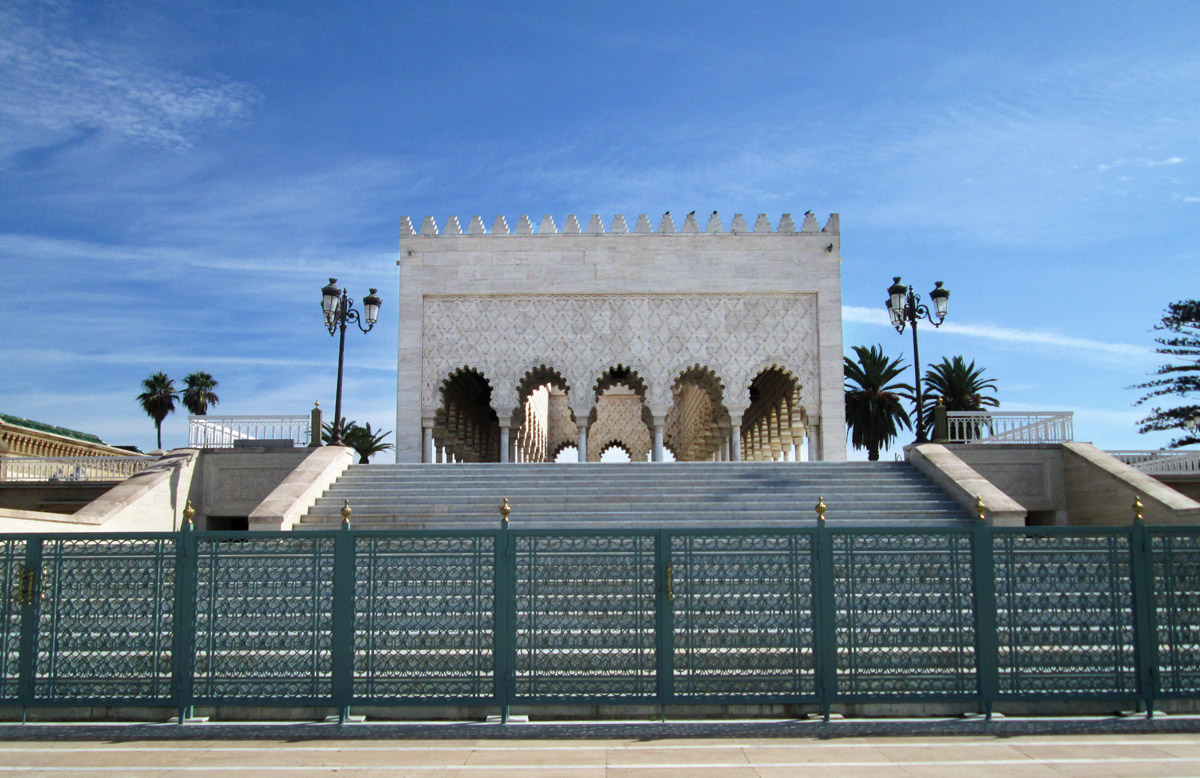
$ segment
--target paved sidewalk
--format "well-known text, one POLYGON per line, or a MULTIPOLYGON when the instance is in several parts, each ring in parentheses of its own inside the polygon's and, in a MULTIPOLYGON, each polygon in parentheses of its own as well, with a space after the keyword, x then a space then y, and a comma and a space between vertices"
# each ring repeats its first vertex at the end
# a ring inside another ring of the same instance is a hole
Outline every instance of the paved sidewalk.
POLYGON ((991 778, 995 776, 1113 778, 1131 776, 1200 776, 1200 718, 1172 717, 1153 721, 1112 719, 1009 719, 990 723, 955 720, 810 722, 567 723, 522 725, 446 724, 198 724, 0 725, 0 775, 56 776, 115 775, 145 778, 170 775, 209 776, 246 774, 313 776, 497 776, 599 778, 755 776, 760 778, 826 776, 964 776, 991 778))

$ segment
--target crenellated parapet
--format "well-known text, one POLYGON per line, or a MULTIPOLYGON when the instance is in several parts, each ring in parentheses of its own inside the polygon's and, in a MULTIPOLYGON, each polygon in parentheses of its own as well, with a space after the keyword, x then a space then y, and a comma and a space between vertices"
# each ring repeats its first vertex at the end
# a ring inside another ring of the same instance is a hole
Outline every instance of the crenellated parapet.
POLYGON ((751 227, 742 214, 734 214, 727 230, 718 212, 714 211, 702 224, 695 211, 686 215, 678 225, 669 210, 659 219, 656 229, 647 214, 639 214, 631 228, 623 215, 617 214, 606 224, 599 214, 593 214, 583 225, 575 214, 568 215, 560 227, 552 215, 545 215, 538 222, 535 230, 534 221, 527 215, 520 215, 512 229, 504 216, 496 216, 489 230, 479 214, 467 220, 465 229, 459 217, 451 216, 441 225, 431 216, 425 216, 416 228, 410 216, 401 217, 400 236, 431 236, 488 235, 492 236, 523 235, 679 235, 704 233, 801 235, 840 234, 839 217, 837 213, 830 214, 824 226, 820 226, 814 214, 806 211, 798 227, 790 214, 784 214, 773 224, 766 214, 758 214, 751 227))

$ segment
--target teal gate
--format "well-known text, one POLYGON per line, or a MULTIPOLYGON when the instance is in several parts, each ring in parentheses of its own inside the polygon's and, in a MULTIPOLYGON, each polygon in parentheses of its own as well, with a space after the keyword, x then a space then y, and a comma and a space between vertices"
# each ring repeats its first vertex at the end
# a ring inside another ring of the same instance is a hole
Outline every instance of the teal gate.
POLYGON ((1006 700, 1108 698, 1152 707, 1155 699, 1200 696, 1200 527, 837 529, 821 526, 790 529, 648 530, 341 531, 270 533, 184 532, 134 535, 0 535, 0 706, 172 706, 184 716, 196 705, 327 706, 345 713, 353 705, 510 705, 735 703, 812 704, 826 714, 835 703, 958 701, 988 712, 1006 700))

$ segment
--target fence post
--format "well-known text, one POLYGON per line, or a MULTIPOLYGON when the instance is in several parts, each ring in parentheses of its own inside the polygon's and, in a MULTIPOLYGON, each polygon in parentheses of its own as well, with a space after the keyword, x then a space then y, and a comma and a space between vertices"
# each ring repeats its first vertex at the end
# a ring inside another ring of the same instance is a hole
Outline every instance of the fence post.
POLYGON ((21 572, 19 588, 19 599, 21 607, 20 638, 18 653, 18 684, 17 691, 18 703, 22 710, 22 722, 24 723, 28 708, 33 704, 39 615, 43 583, 43 537, 35 536, 26 541, 24 566, 21 572))
POLYGON ((943 404, 943 398, 939 396, 933 413, 934 425, 933 438, 934 442, 945 442, 950 438, 947 407, 943 404))
POLYGON ((338 711, 338 724, 344 724, 348 717, 353 691, 354 655, 356 554, 354 534, 350 531, 349 508, 343 508, 345 519, 341 529, 335 535, 332 603, 333 607, 332 622, 331 689, 334 705, 338 711))
POLYGON ((317 400, 310 414, 310 436, 309 447, 318 447, 322 446, 322 412, 317 400))
POLYGON ((508 723, 515 682, 515 591, 516 568, 512 540, 509 530, 509 516, 512 510, 505 497, 499 509, 502 524, 495 535, 493 570, 494 613, 493 646, 494 674, 494 695, 500 707, 501 723, 508 723))
POLYGON ((836 605, 834 594, 835 575, 832 536, 825 523, 826 506, 821 496, 815 509, 817 513, 817 524, 813 545, 812 584, 814 611, 814 672, 816 679, 818 700, 822 717, 826 722, 830 720, 831 708, 837 690, 836 667, 837 658, 836 605))
POLYGON ((657 695, 662 721, 666 721, 665 705, 673 698, 673 626, 674 572, 671 553, 671 536, 668 530, 659 530, 655 536, 656 648, 657 695))
POLYGON ((1155 698, 1159 681, 1155 599, 1150 534, 1143 521, 1141 501, 1135 496, 1134 505, 1134 524, 1131 530, 1130 545, 1135 645, 1135 659, 1137 671, 1137 688, 1139 701, 1144 705, 1147 719, 1153 718, 1155 698))
POLYGON ((177 534, 176 544, 175 589, 172 649, 173 653, 172 672, 172 694, 177 711, 177 723, 181 725, 193 716, 197 566, 197 545, 192 518, 194 513, 189 504, 184 513, 185 520, 177 534))
POLYGON ((997 605, 995 588, 994 529, 988 526, 984 512, 986 508, 979 499, 978 503, 979 517, 975 525, 972 537, 972 565, 974 600, 977 682, 981 708, 987 720, 991 719, 995 701, 999 693, 998 642, 997 629, 997 605))

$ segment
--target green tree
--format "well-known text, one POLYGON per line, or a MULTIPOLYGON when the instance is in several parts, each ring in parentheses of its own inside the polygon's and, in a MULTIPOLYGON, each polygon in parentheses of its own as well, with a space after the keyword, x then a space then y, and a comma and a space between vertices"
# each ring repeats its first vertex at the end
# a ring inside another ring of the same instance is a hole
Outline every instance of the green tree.
POLYGON ((941 362, 933 365, 926 371, 923 382, 924 391, 922 412, 927 429, 932 429, 933 411, 940 397, 947 411, 979 411, 987 407, 999 407, 999 400, 984 393, 995 392, 997 388, 995 380, 982 378, 985 368, 977 368, 974 361, 968 364, 961 355, 950 358, 943 357, 941 362))
MULTIPOLYGON (((343 416, 341 430, 343 444, 355 450, 360 456, 359 464, 367 464, 371 455, 394 448, 393 444, 383 442, 384 438, 391 434, 391 431, 373 430, 369 422, 362 426, 358 425, 355 421, 347 421, 343 416)), ((328 445, 332 439, 333 431, 333 422, 327 422, 322 425, 322 439, 328 445)))
MULTIPOLYGON (((350 445, 345 441, 350 430, 358 426, 356 422, 342 417, 341 422, 341 428, 343 444, 350 445)), ((322 440, 327 445, 331 443, 333 435, 333 422, 326 422, 322 424, 322 440)))
POLYGON ((184 405, 192 415, 206 415, 209 406, 216 406, 220 400, 213 390, 218 386, 218 382, 209 373, 198 371, 185 376, 182 395, 182 401, 184 405))
POLYGON ((351 432, 349 437, 343 434, 344 439, 360 456, 359 464, 367 464, 371 455, 394 448, 393 444, 383 442, 384 438, 391 434, 391 431, 373 430, 369 422, 360 427, 356 425, 351 432))
MULTIPOLYGON (((1156 337, 1156 352, 1170 359, 1171 363, 1161 365, 1153 375, 1160 377, 1129 388, 1148 390, 1134 405, 1140 406, 1155 398, 1177 396, 1186 400, 1194 400, 1200 393, 1200 300, 1182 300, 1168 304, 1164 315, 1154 329, 1165 334, 1156 337)), ((1183 430, 1185 422, 1200 415, 1200 405, 1192 402, 1171 408, 1151 407, 1149 416, 1140 421, 1139 432, 1183 430)), ((1173 448, 1200 443, 1200 433, 1193 431, 1171 441, 1167 447, 1173 448)))
POLYGON ((883 353, 881 345, 869 347, 853 346, 857 361, 844 356, 844 379, 846 420, 853 447, 858 450, 867 449, 869 461, 878 461, 880 449, 886 447, 898 436, 900 428, 913 428, 904 403, 913 401, 913 386, 895 380, 906 368, 899 358, 890 361, 883 353))
POLYGON ((158 372, 143 380, 142 385, 144 391, 137 398, 143 409, 154 420, 157 434, 157 448, 162 450, 161 431, 161 425, 166 416, 175 411, 175 404, 178 398, 178 393, 175 388, 173 381, 164 372, 158 372))

